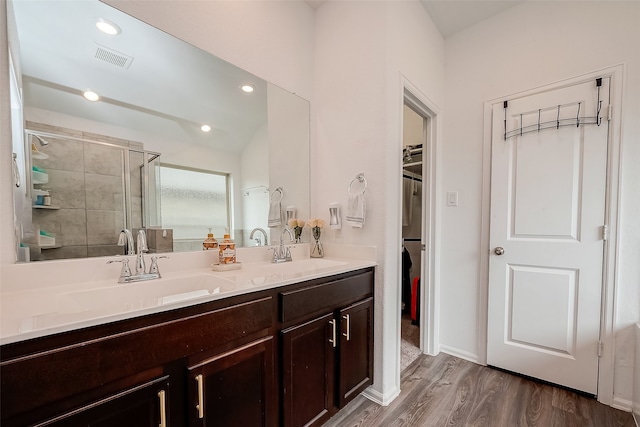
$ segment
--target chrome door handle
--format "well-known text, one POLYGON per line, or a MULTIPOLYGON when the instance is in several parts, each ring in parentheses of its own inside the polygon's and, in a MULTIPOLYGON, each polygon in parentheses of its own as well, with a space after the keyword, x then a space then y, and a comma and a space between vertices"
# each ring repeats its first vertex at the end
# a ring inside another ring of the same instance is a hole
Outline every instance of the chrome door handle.
POLYGON ((502 255, 506 252, 505 251, 503 247, 497 247, 494 249, 494 253, 497 255, 502 255))

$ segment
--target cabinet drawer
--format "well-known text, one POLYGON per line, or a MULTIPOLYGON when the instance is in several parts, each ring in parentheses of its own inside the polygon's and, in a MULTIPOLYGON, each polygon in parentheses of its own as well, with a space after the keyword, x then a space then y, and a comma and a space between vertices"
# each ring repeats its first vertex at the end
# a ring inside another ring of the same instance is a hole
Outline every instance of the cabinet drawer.
POLYGON ((168 376, 163 377, 122 391, 68 412, 51 419, 35 425, 35 427, 43 426, 56 427, 76 427, 80 426, 97 427, 122 425, 149 426, 158 426, 167 425, 168 413, 167 404, 170 386, 168 376))
POLYGON ((112 335, 101 336, 100 329, 96 330, 96 338, 56 348, 41 353, 4 361, 0 365, 2 376, 2 402, 1 409, 4 419, 49 403, 98 388, 106 384, 196 353, 223 345, 246 336, 264 331, 265 336, 273 323, 272 296, 186 317, 154 324, 150 317, 150 325, 112 335), (35 399, 25 399, 24 396, 35 396, 35 399), (34 395, 34 384, 38 390, 34 395))
POLYGON ((357 275, 340 279, 327 283, 309 286, 294 290, 280 293, 280 319, 282 323, 298 320, 327 312, 372 295, 373 291, 374 275, 372 270, 357 275))

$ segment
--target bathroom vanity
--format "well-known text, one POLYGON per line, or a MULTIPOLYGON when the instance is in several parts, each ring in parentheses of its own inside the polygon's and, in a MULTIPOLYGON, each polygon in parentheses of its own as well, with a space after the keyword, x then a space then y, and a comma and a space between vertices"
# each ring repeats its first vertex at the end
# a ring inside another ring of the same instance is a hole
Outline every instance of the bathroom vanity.
MULTIPOLYGON (((296 261, 282 267, 270 265, 217 274, 214 279, 227 286, 189 300, 173 300, 159 308, 132 311, 125 315, 104 316, 103 320, 85 319, 82 327, 66 327, 64 331, 5 343, 0 349, 2 360, 0 365, 2 425, 103 426, 125 425, 146 426, 287 426, 320 425, 373 382, 373 319, 374 263, 338 263, 333 267, 296 268, 296 261)), ((205 288, 204 281, 185 278, 205 288)), ((176 284, 165 285, 160 278, 155 289, 176 284)), ((97 296, 106 302, 106 293, 97 296)), ((75 303, 82 300, 74 293, 75 303)))

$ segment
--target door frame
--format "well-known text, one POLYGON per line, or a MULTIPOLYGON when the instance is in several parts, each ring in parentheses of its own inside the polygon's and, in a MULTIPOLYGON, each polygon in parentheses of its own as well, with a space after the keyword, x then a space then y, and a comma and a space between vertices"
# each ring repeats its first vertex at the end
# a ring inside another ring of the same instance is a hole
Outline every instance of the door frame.
MULTIPOLYGON (((402 92, 403 99, 402 106, 407 105, 428 121, 424 131, 423 155, 422 176, 423 174, 422 193, 421 244, 425 245, 421 253, 421 287, 420 302, 421 312, 419 325, 420 329, 420 348, 422 352, 431 355, 436 355, 440 352, 439 343, 439 309, 440 305, 439 294, 439 274, 440 232, 436 225, 440 223, 439 212, 437 179, 439 172, 437 168, 439 152, 437 148, 440 137, 440 125, 439 108, 403 75, 402 78, 402 92)), ((397 172, 398 176, 402 176, 402 165, 400 161, 397 172)), ((401 247, 402 231, 400 227, 398 235, 401 247)), ((398 286, 398 293, 401 294, 401 286, 398 286)), ((400 346, 400 332, 397 339, 400 346)), ((399 276, 397 283, 402 283, 399 276)), ((400 187, 403 181, 399 179, 400 187)), ((400 314, 398 309, 398 320, 400 314)))
POLYGON ((606 194, 605 199, 605 222, 608 226, 608 238, 604 243, 602 301, 601 306, 600 339, 604 347, 599 362, 597 400, 604 404, 613 405, 614 366, 615 360, 615 299, 618 277, 617 257, 619 250, 619 227, 621 164, 621 136, 622 94, 624 71, 624 65, 616 65, 527 90, 484 102, 483 156, 482 169, 482 196, 479 283, 480 287, 478 303, 478 353, 481 357, 480 363, 486 364, 487 347, 488 297, 490 244, 491 147, 492 139, 492 106, 514 98, 518 98, 577 84, 600 77, 610 77, 610 103, 613 113, 609 123, 606 194))

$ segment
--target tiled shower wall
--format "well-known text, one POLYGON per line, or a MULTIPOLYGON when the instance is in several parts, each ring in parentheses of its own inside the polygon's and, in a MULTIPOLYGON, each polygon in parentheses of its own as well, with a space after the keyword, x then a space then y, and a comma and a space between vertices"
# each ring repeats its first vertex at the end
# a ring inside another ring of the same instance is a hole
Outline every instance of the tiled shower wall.
MULTIPOLYGON (((37 146, 39 150, 49 155, 49 159, 33 159, 33 165, 45 169, 49 175, 49 183, 34 186, 50 191, 52 206, 59 206, 60 210, 33 209, 33 223, 38 224, 40 228, 56 235, 56 244, 59 248, 42 250, 41 260, 90 257, 123 254, 123 248, 116 245, 119 233, 125 226, 124 171, 124 156, 127 152, 122 149, 89 141, 107 142, 125 147, 142 149, 142 144, 93 134, 29 123, 27 129, 44 131, 61 136, 43 138, 50 143, 44 147, 37 146), (70 139, 65 136, 84 139, 85 141, 70 139)), ((141 191, 138 175, 131 178, 133 219, 141 218, 141 191)))

